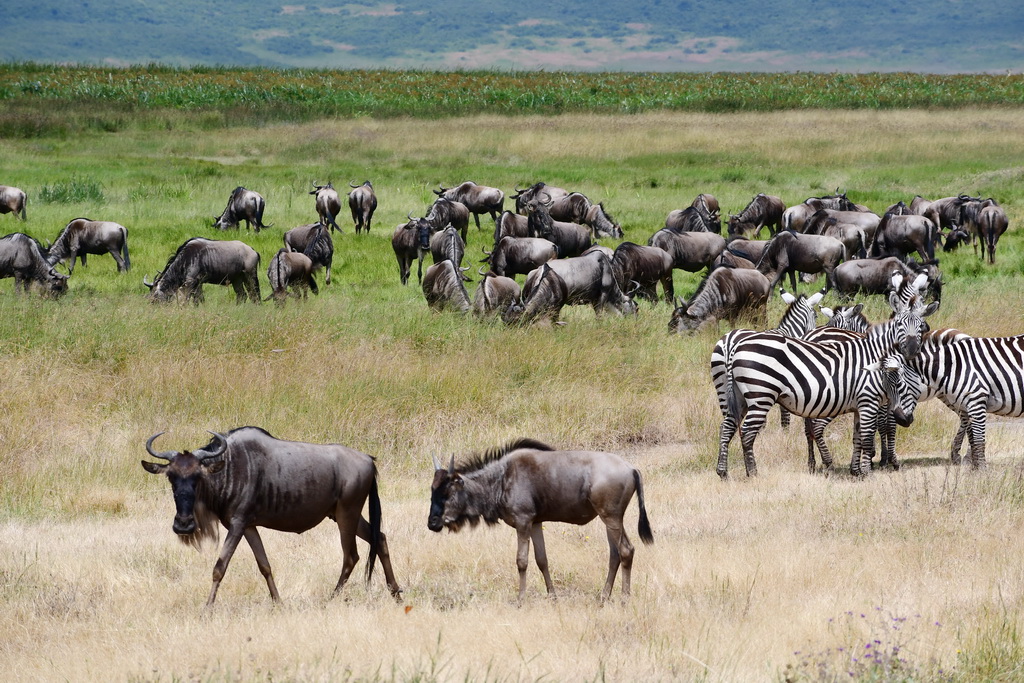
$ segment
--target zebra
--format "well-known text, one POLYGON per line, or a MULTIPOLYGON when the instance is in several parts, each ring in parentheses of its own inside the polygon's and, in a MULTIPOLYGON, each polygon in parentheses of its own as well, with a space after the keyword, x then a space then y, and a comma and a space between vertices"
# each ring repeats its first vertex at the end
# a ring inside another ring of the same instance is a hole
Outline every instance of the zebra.
MULTIPOLYGON (((920 382, 892 352, 912 357, 919 351, 921 335, 926 327, 924 319, 938 308, 936 303, 925 306, 914 296, 907 309, 896 312, 893 318, 878 327, 867 337, 841 343, 818 343, 786 337, 777 333, 753 333, 736 343, 726 367, 724 393, 726 404, 721 427, 717 472, 724 480, 728 471, 728 445, 739 426, 747 475, 754 476, 757 472, 753 449, 754 440, 764 424, 767 411, 777 402, 798 415, 814 418, 831 417, 848 412, 857 412, 860 424, 860 437, 850 466, 854 475, 866 474, 874 451, 873 433, 881 399, 887 396, 894 407, 894 416, 899 424, 907 427, 912 421, 920 382)), ((895 291, 890 296, 890 304, 895 308, 898 303, 895 291)), ((724 358, 715 358, 713 351, 712 365, 726 363, 724 358)))

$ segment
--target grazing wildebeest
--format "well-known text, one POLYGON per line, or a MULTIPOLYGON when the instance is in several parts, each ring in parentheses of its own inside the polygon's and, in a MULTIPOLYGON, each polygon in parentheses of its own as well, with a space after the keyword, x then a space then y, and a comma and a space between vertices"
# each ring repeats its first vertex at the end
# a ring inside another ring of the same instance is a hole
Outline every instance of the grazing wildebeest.
MULTIPOLYGON (((591 305, 597 314, 605 312, 614 312, 624 315, 636 314, 637 306, 629 294, 624 293, 615 280, 611 260, 602 252, 594 251, 580 256, 549 261, 545 264, 560 276, 568 289, 567 305, 591 305)), ((539 271, 534 271, 526 277, 526 285, 532 279, 540 276, 539 271)))
POLYGON ((434 232, 434 226, 425 218, 414 219, 410 217, 410 221, 398 225, 395 229, 392 236, 392 245, 397 259, 400 272, 400 279, 403 286, 407 283, 413 261, 418 259, 418 281, 422 282, 422 263, 425 253, 429 252, 430 246, 430 239, 434 232))
POLYGON ((584 194, 578 192, 574 192, 560 198, 552 200, 549 211, 553 220, 585 225, 592 229, 594 237, 610 237, 617 238, 623 235, 621 228, 609 214, 605 211, 602 203, 593 204, 584 194))
POLYGON ((780 197, 758 193, 739 214, 730 215, 728 229, 729 235, 740 235, 751 234, 756 237, 763 227, 767 227, 771 236, 781 230, 782 222, 782 217, 786 207, 780 197))
POLYGON ((688 272, 696 272, 708 267, 722 252, 725 248, 726 242, 722 236, 716 233, 702 232, 693 232, 677 233, 663 228, 654 234, 648 242, 648 246, 658 247, 669 253, 673 260, 673 268, 684 270, 688 272))
POLYGON ((711 270, 688 301, 678 298, 669 323, 669 331, 681 333, 716 325, 721 318, 733 321, 742 316, 757 318, 762 322, 766 314, 766 306, 770 290, 767 278, 756 270, 725 268, 721 267, 711 270))
POLYGON ((494 242, 495 246, 499 243, 501 239, 507 236, 516 237, 526 237, 530 236, 528 218, 524 215, 508 211, 504 211, 499 217, 495 224, 494 237, 494 242))
POLYGON ((513 277, 519 274, 527 274, 550 260, 557 258, 557 246, 552 242, 542 238, 505 236, 499 241, 492 252, 482 251, 487 257, 482 261, 490 264, 491 271, 498 275, 513 277))
POLYGON ((691 206, 684 209, 678 209, 670 211, 666 218, 665 224, 663 229, 678 233, 691 232, 711 232, 719 235, 721 231, 720 221, 716 222, 695 207, 691 206))
POLYGON ((362 185, 357 185, 351 182, 349 187, 353 188, 348 194, 348 202, 357 235, 364 230, 368 233, 371 227, 373 215, 377 207, 377 197, 370 181, 366 179, 362 185))
POLYGON ((382 518, 374 459, 370 456, 338 444, 314 444, 276 439, 263 429, 243 426, 224 435, 214 432, 212 442, 197 450, 154 452, 153 443, 162 432, 150 437, 145 445, 149 455, 166 463, 142 462, 142 467, 151 474, 166 474, 171 485, 176 510, 172 528, 182 542, 197 547, 206 539, 218 541, 218 520, 228 531, 213 572, 213 582, 206 606, 212 605, 229 563, 242 537, 248 542, 274 602, 280 599, 258 527, 301 534, 330 517, 338 526, 343 554, 342 572, 333 593, 341 591, 358 560, 356 536, 370 544, 365 579, 369 583, 378 556, 391 594, 397 599, 401 592, 392 570, 386 537, 381 529, 382 518), (369 522, 362 517, 362 508, 369 501, 369 522))
POLYGON ((742 237, 731 237, 726 243, 725 249, 733 254, 756 264, 761 258, 765 249, 771 240, 749 240, 742 237))
POLYGON ((722 267, 746 269, 756 269, 756 263, 750 260, 740 256, 726 249, 711 263, 710 268, 722 267))
POLYGON ((451 224, 460 234, 464 243, 467 239, 469 216, 469 211, 467 207, 459 202, 440 197, 431 205, 425 218, 433 225, 435 230, 441 230, 451 224))
POLYGON ((543 443, 530 439, 520 439, 500 448, 493 449, 456 468, 453 456, 448 469, 443 468, 435 456, 428 529, 438 532, 445 528, 456 533, 466 525, 475 526, 481 519, 490 526, 502 521, 516 530, 518 538, 517 566, 519 574, 519 601, 525 597, 530 542, 533 541, 535 558, 549 594, 555 593, 548 567, 542 526, 546 521, 584 525, 599 516, 606 527, 610 553, 608 575, 601 596, 606 601, 610 596, 620 564, 622 568, 622 595, 629 596, 634 549, 624 529, 624 513, 635 492, 639 503, 638 535, 646 545, 654 542, 646 510, 641 473, 618 455, 604 452, 558 451, 543 443))
POLYGON ((491 187, 478 185, 471 181, 466 181, 455 187, 447 188, 439 185, 440 190, 433 190, 434 194, 463 204, 472 213, 478 229, 480 229, 479 214, 489 214, 495 222, 498 216, 503 210, 504 194, 500 189, 491 187))
POLYGON ((36 239, 22 233, 13 233, 0 238, 0 279, 11 277, 15 278, 15 293, 22 289, 27 295, 31 282, 38 283, 44 295, 59 296, 66 293, 68 276, 56 273, 47 259, 46 253, 36 239))
POLYGON ((961 224, 971 235, 971 240, 975 247, 975 254, 978 253, 977 241, 981 243, 981 259, 986 260, 986 249, 989 253, 989 262, 995 264, 995 247, 999 238, 1008 227, 1008 219, 1004 210, 993 198, 982 199, 973 199, 965 200, 961 206, 961 224))
POLYGON ((464 284, 463 268, 459 268, 450 260, 446 259, 430 266, 424 275, 422 281, 422 289, 429 307, 433 310, 441 310, 452 309, 464 313, 470 310, 471 304, 469 295, 464 284))
POLYGON ((516 213, 525 215, 525 211, 526 203, 537 196, 541 192, 546 193, 552 201, 557 200, 569 194, 565 189, 548 185, 543 182, 538 182, 533 185, 525 189, 520 189, 516 186, 516 194, 511 197, 515 203, 515 209, 516 213))
POLYGON ((335 220, 341 209, 341 204, 339 194, 333 187, 332 182, 325 185, 318 185, 313 182, 313 189, 309 194, 315 196, 315 207, 320 225, 329 226, 332 231, 336 230, 340 233, 342 230, 335 220))
POLYGON ((861 259, 845 262, 836 267, 833 273, 833 285, 839 294, 849 296, 859 293, 868 294, 886 294, 892 289, 892 274, 898 273, 911 280, 923 271, 928 277, 928 292, 936 300, 940 300, 942 281, 937 269, 933 264, 922 267, 911 266, 897 257, 887 257, 878 259, 861 259))
POLYGON ((16 187, 0 185, 0 215, 7 213, 12 213, 24 220, 27 218, 26 211, 26 204, 27 202, 25 192, 16 187))
POLYGON ((304 254, 312 261, 314 273, 322 267, 325 269, 325 285, 329 285, 331 281, 331 271, 334 251, 333 240, 329 230, 318 222, 293 228, 284 234, 284 243, 287 250, 304 254))
POLYGON ((514 302, 520 298, 521 292, 519 285, 514 279, 496 274, 492 272, 485 272, 481 268, 478 272, 482 277, 475 292, 473 302, 473 313, 479 317, 490 316, 504 312, 514 302))
POLYGON ((68 262, 69 273, 73 272, 76 259, 80 257, 83 267, 87 267, 86 258, 87 254, 112 254, 120 273, 130 269, 130 261, 127 242, 127 229, 118 223, 107 221, 94 221, 87 218, 76 218, 67 224, 54 241, 48 251, 48 260, 53 266, 59 262, 68 262))
MULTIPOLYGON (((430 239, 430 251, 435 264, 447 259, 452 261, 457 268, 461 266, 465 251, 465 245, 456 229, 450 225, 444 229, 433 234, 430 239)), ((470 278, 462 276, 466 281, 470 278)))
POLYGON ((934 245, 939 236, 937 226, 928 218, 911 214, 900 214, 886 213, 879 224, 868 252, 869 257, 874 258, 889 256, 897 256, 904 259, 911 251, 916 251, 925 263, 934 262, 934 245))
POLYGON ((213 227, 219 229, 237 228, 242 220, 246 221, 247 230, 254 226, 254 230, 258 233, 262 229, 272 227, 272 225, 263 225, 263 215, 265 207, 264 198, 258 193, 239 186, 232 193, 222 214, 216 218, 213 227))
MULTIPOLYGON (((960 226, 954 226, 945 237, 943 248, 943 252, 952 252, 960 246, 971 242, 971 233, 960 226)), ((941 240, 941 233, 939 237, 941 240)))
POLYGON ((833 237, 843 243, 845 250, 844 256, 845 260, 851 260, 859 256, 864 257, 867 251, 867 239, 864 231, 859 225, 848 223, 839 223, 837 218, 828 214, 826 210, 819 210, 806 221, 803 235, 823 235, 833 237))
POLYGON ((256 251, 240 241, 217 241, 196 237, 185 241, 168 260, 166 266, 150 284, 144 277, 143 282, 150 290, 149 298, 155 301, 168 301, 178 296, 197 304, 203 300, 202 284, 232 284, 236 294, 236 303, 241 303, 247 298, 254 303, 261 303, 258 271, 260 256, 256 251))
POLYGON ((580 224, 563 222, 553 220, 547 208, 548 202, 545 194, 539 196, 527 202, 529 236, 545 238, 555 244, 560 258, 576 256, 581 254, 593 245, 590 228, 580 224))
POLYGON ((298 298, 306 299, 309 289, 318 296, 318 288, 313 275, 313 261, 307 256, 297 252, 291 252, 282 247, 271 260, 267 273, 271 289, 271 293, 266 300, 273 298, 278 305, 283 305, 289 293, 287 289, 292 288, 292 295, 298 298))
POLYGON ((507 324, 530 324, 536 322, 551 324, 557 324, 561 309, 568 303, 568 289, 564 281, 546 262, 527 278, 523 288, 522 297, 518 302, 512 302, 502 315, 502 320, 507 324))
POLYGON ((657 282, 661 283, 666 303, 671 303, 674 297, 673 280, 673 257, 659 247, 643 246, 628 242, 623 242, 615 249, 612 259, 613 274, 621 290, 629 290, 634 284, 638 286, 637 295, 653 302, 657 301, 657 282))
POLYGON ((832 237, 817 235, 806 235, 789 231, 782 231, 774 237, 765 249, 757 268, 761 273, 771 276, 770 285, 772 290, 788 272, 790 276, 791 289, 796 291, 796 272, 812 274, 824 272, 826 276, 826 290, 832 286, 832 274, 835 268, 843 259, 845 248, 842 242, 832 237))

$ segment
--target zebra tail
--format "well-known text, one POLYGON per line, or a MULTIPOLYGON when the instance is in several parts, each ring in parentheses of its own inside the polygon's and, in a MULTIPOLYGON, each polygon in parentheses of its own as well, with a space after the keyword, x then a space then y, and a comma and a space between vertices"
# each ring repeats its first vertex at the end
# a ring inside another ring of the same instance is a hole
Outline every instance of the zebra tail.
POLYGON ((729 416, 738 424, 742 416, 742 397, 733 379, 731 364, 727 371, 726 377, 725 392, 729 416))

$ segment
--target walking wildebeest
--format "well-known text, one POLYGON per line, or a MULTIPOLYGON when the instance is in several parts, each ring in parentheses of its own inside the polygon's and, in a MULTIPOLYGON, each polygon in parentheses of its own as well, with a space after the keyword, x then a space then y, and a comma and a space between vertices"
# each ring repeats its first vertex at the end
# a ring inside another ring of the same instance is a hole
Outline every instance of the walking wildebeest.
POLYGON ((578 451, 558 451, 543 443, 530 439, 520 439, 502 447, 493 449, 456 468, 453 456, 448 469, 443 468, 435 456, 428 529, 438 532, 445 528, 455 533, 466 525, 475 526, 481 519, 490 526, 502 521, 516 530, 518 539, 517 564, 520 579, 518 597, 521 602, 525 595, 530 542, 533 541, 535 558, 549 594, 555 593, 548 567, 542 526, 544 522, 561 522, 583 525, 600 516, 606 528, 610 554, 608 575, 601 596, 604 601, 610 597, 620 564, 622 568, 622 595, 629 596, 634 549, 624 529, 624 514, 635 492, 639 503, 638 535, 646 545, 654 541, 646 510, 641 473, 617 454, 602 452, 578 451))
POLYGON ((149 455, 167 463, 142 462, 142 467, 151 474, 166 474, 171 484, 176 510, 172 528, 182 542, 197 547, 206 539, 218 540, 218 520, 228 531, 213 572, 213 582, 206 606, 212 605, 229 563, 243 535, 250 547, 274 601, 280 599, 258 527, 301 534, 330 517, 338 526, 343 554, 342 571, 333 593, 341 591, 358 560, 356 536, 370 544, 365 577, 368 584, 378 556, 390 591, 397 600, 401 592, 392 570, 387 540, 381 529, 382 517, 374 458, 339 444, 317 444, 280 440, 258 427, 241 427, 224 435, 212 432, 214 439, 200 450, 155 452, 152 444, 163 432, 151 436, 145 445, 149 455), (369 501, 369 522, 362 517, 362 508, 369 501))
POLYGON ((546 193, 553 202, 570 193, 565 189, 548 185, 542 181, 524 189, 520 189, 516 186, 516 194, 511 197, 515 203, 515 212, 518 214, 525 214, 525 209, 527 202, 534 198, 541 192, 546 193))
POLYGON ((68 261, 69 274, 73 272, 76 258, 80 258, 84 268, 87 264, 86 259, 87 254, 111 254, 117 264, 118 272, 126 272, 131 268, 127 242, 127 229, 118 223, 107 221, 94 221, 87 218, 76 218, 67 224, 54 241, 48 251, 48 260, 53 266, 59 262, 68 261))
POLYGON ((491 187, 478 185, 471 181, 466 181, 455 187, 445 188, 439 184, 439 190, 433 190, 434 194, 463 204, 472 213, 478 229, 480 229, 479 214, 489 214, 495 222, 498 216, 503 210, 504 194, 500 189, 491 187))
POLYGON ((739 214, 730 215, 728 229, 729 235, 741 235, 750 234, 755 237, 759 234, 763 227, 767 227, 771 236, 781 230, 782 222, 782 217, 786 207, 780 197, 758 193, 739 214))
POLYGON ((366 179, 362 185, 356 185, 350 181, 349 185, 352 189, 348 194, 348 202, 357 234, 364 230, 368 233, 371 227, 373 215, 377 207, 377 197, 370 181, 366 179))
POLYGON ((27 220, 26 209, 27 202, 25 192, 16 187, 0 185, 0 215, 7 213, 12 213, 18 216, 23 220, 27 220))
POLYGON ((469 218, 469 211, 467 207, 459 202, 440 197, 429 208, 426 218, 433 225, 435 230, 441 230, 451 224, 460 234, 464 243, 467 239, 469 218))
POLYGON ((334 249, 333 242, 330 231, 319 223, 312 223, 291 229, 284 234, 284 247, 289 251, 301 253, 311 259, 314 273, 322 267, 325 269, 325 285, 329 285, 331 281, 331 273, 334 249))
POLYGON ((672 256, 659 247, 643 246, 628 242, 623 242, 615 249, 612 259, 613 274, 620 288, 626 290, 634 283, 639 286, 636 294, 652 302, 657 302, 657 283, 661 282, 665 301, 670 304, 674 298, 673 279, 673 261, 672 256))
POLYGON ((806 235, 785 230, 774 236, 765 250, 756 268, 763 274, 771 276, 770 289, 780 282, 787 273, 790 277, 791 289, 796 292, 796 272, 812 274, 824 272, 826 276, 826 290, 832 287, 832 274, 836 266, 843 260, 845 248, 842 242, 832 237, 817 235, 806 235))
POLYGON ((332 231, 335 230, 342 232, 335 219, 341 211, 341 204, 339 194, 333 187, 332 182, 325 185, 318 185, 313 182, 313 189, 309 194, 315 196, 315 207, 320 225, 329 226, 332 231))
POLYGON ((896 256, 902 259, 915 250, 926 264, 934 261, 934 242, 939 238, 937 226, 928 218, 911 214, 899 215, 887 212, 880 222, 868 253, 869 257, 874 258, 889 256, 896 256))
MULTIPOLYGON (((636 314, 638 305, 618 285, 614 276, 611 261, 603 252, 594 251, 580 256, 550 261, 544 264, 560 276, 568 289, 567 305, 591 305, 597 314, 610 311, 625 315, 636 314)), ((526 277, 526 283, 540 275, 539 271, 534 271, 526 277)))
POLYGON ((263 225, 263 215, 265 207, 264 198, 258 193, 239 186, 232 193, 222 214, 215 220, 213 227, 219 229, 237 228, 242 220, 246 221, 247 230, 254 226, 257 233, 264 228, 269 228, 273 225, 263 225))
POLYGON ((507 324, 530 324, 536 322, 543 322, 549 324, 562 324, 557 321, 561 311, 568 301, 568 288, 562 278, 550 267, 549 263, 545 263, 527 278, 522 291, 522 298, 517 302, 511 303, 502 315, 502 320, 507 324))
POLYGON ((429 307, 433 310, 439 310, 453 309, 463 313, 470 310, 471 304, 468 292, 465 287, 463 272, 466 268, 459 268, 448 258, 430 266, 424 275, 422 281, 422 289, 429 307))
POLYGON ((678 209, 670 211, 666 218, 664 229, 677 233, 692 232, 711 232, 720 235, 721 229, 720 221, 716 222, 695 207, 691 206, 684 209, 678 209))
POLYGON ((396 226, 392 236, 392 245, 397 259, 400 272, 400 279, 403 286, 407 283, 413 261, 418 259, 418 281, 422 282, 422 263, 424 255, 430 251, 430 239, 435 229, 427 218, 410 218, 408 222, 396 226))
POLYGON ((733 321, 742 316, 756 317, 763 323, 766 313, 766 306, 770 290, 767 278, 756 270, 719 267, 711 270, 688 301, 678 298, 669 323, 669 331, 681 333, 698 329, 717 323, 722 318, 733 321))
POLYGON ((708 232, 691 232, 677 233, 663 228, 654 234, 648 242, 648 246, 658 247, 669 253, 673 260, 673 268, 684 270, 688 272, 696 272, 708 267, 725 249, 726 241, 720 234, 708 232))
POLYGON ((258 271, 260 256, 256 251, 240 241, 217 241, 196 237, 185 241, 168 260, 166 266, 150 284, 144 277, 143 282, 150 290, 149 298, 162 303, 183 295, 185 300, 199 304, 203 299, 202 284, 231 284, 236 294, 236 303, 241 303, 247 298, 254 303, 261 303, 258 271))
POLYGON ((499 241, 492 252, 482 251, 487 257, 482 261, 490 264, 491 271, 498 275, 510 277, 520 274, 527 274, 550 260, 557 258, 557 246, 552 242, 542 238, 505 236, 499 241))
POLYGON ((15 295, 22 289, 27 295, 31 283, 35 282, 39 284, 44 295, 59 296, 66 293, 68 276, 57 273, 47 259, 46 253, 35 239, 23 233, 13 233, 0 238, 0 279, 11 277, 15 278, 15 295))
POLYGON ((291 294, 297 298, 306 299, 309 290, 318 295, 318 288, 313 275, 313 264, 311 259, 306 255, 281 248, 271 261, 269 265, 267 274, 271 289, 271 293, 266 300, 273 298, 278 305, 283 305, 289 293, 288 288, 293 290, 291 294))
POLYGON ((496 274, 492 271, 484 273, 482 269, 478 269, 478 273, 482 276, 474 295, 473 304, 473 314, 479 317, 489 316, 502 313, 514 302, 520 298, 521 292, 519 285, 514 279, 496 274))

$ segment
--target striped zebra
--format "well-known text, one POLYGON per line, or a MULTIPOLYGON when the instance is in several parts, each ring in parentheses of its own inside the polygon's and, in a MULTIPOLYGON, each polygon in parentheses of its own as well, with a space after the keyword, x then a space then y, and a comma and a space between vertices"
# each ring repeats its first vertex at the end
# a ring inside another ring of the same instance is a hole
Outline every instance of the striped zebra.
MULTIPOLYGON (((731 361, 726 365, 725 386, 726 408, 723 412, 717 473, 724 479, 728 475, 728 444, 739 427, 747 476, 757 475, 753 445, 771 406, 778 403, 797 415, 813 418, 831 417, 848 412, 857 412, 861 428, 858 447, 851 462, 851 472, 856 475, 867 474, 874 451, 873 434, 880 403, 886 396, 895 407, 894 414, 899 423, 907 427, 912 421, 917 399, 918 379, 910 376, 902 360, 894 352, 912 356, 919 350, 921 336, 926 326, 923 318, 935 311, 937 303, 925 307, 915 296, 906 310, 896 312, 893 318, 878 327, 867 337, 841 343, 819 343, 789 338, 777 333, 754 333, 738 341, 732 349, 731 361)), ((712 364, 725 363, 725 359, 712 356, 712 364)), ((890 297, 890 304, 896 304, 894 292, 890 297)))

